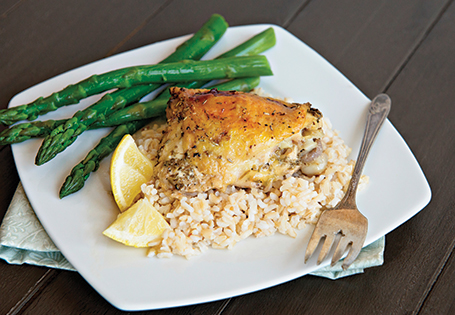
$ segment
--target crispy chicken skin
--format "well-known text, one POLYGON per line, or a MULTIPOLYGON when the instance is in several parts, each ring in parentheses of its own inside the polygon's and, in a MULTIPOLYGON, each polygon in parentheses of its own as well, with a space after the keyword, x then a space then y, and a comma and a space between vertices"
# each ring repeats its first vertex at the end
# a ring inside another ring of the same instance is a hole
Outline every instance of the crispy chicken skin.
POLYGON ((155 168, 155 174, 165 187, 178 189, 182 192, 199 192, 214 188, 223 190, 230 185, 245 188, 262 187, 266 188, 274 181, 280 179, 285 175, 294 173, 304 164, 309 165, 319 157, 321 152, 319 137, 323 136, 320 123, 321 113, 309 104, 291 104, 275 99, 261 97, 255 94, 232 91, 227 92, 201 89, 196 90, 174 87, 171 91, 171 95, 166 112, 168 129, 160 144, 158 163, 155 168))

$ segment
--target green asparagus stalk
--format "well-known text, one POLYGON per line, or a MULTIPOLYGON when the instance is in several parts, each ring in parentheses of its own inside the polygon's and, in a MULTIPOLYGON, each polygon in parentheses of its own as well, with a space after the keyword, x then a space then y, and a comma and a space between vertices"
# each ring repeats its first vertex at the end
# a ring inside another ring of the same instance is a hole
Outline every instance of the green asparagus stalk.
MULTIPOLYGON (((90 126, 90 129, 110 126, 114 126, 138 119, 145 119, 156 112, 160 112, 160 106, 163 107, 170 95, 168 90, 166 90, 151 102, 139 103, 114 112, 104 120, 98 120, 90 126)), ((4 145, 22 142, 31 138, 40 137, 44 137, 50 134, 50 132, 58 126, 65 123, 67 119, 57 120, 39 121, 17 124, 0 132, 0 145, 4 145)), ((240 45, 217 57, 217 59, 225 57, 238 56, 245 56, 259 54, 274 46, 276 42, 275 34, 273 28, 268 28, 240 45)), ((197 81, 180 86, 190 88, 199 88, 207 82, 201 82, 197 81)))
POLYGON ((52 120, 40 121, 28 122, 15 125, 11 127, 0 132, 0 145, 6 145, 15 143, 19 143, 33 138, 38 138, 47 136, 53 129, 62 124, 66 122, 66 118, 62 120, 52 120))
POLYGON ((228 24, 222 16, 218 14, 213 14, 207 22, 190 38, 177 47, 176 51, 160 63, 168 63, 187 59, 192 60, 199 60, 207 53, 209 49, 215 45, 223 35, 228 28, 228 24))
MULTIPOLYGON (((173 83, 186 82, 200 80, 208 80, 273 75, 270 66, 265 56, 250 56, 246 57, 234 57, 217 60, 194 61, 188 60, 164 64, 138 66, 119 69, 101 74, 92 76, 51 95, 35 107, 31 107, 32 110, 41 109, 45 112, 57 109, 56 104, 72 104, 77 102, 81 99, 113 89, 118 88, 127 88, 135 85, 173 83)), ((2 123, 9 124, 26 119, 35 119, 37 116, 33 113, 26 112, 31 108, 23 107, 28 105, 23 105, 0 111, 0 118, 2 123)))
MULTIPOLYGON (((135 103, 158 87, 160 85, 139 85, 126 89, 120 89, 111 93, 104 95, 99 101, 82 111, 77 112, 73 117, 73 121, 70 119, 41 121, 27 122, 14 125, 7 129, 3 130, 0 134, 0 144, 9 144, 21 142, 36 137, 46 137, 50 135, 53 130, 58 130, 68 123, 74 123, 74 119, 81 119, 92 116, 97 114, 101 115, 110 113, 122 108, 133 103, 135 103)), ((77 132, 81 132, 84 130, 80 130, 77 132)))
MULTIPOLYGON (((100 75, 95 75, 74 85, 69 86, 63 90, 52 94, 45 98, 41 97, 31 103, 7 109, 0 110, 0 123, 10 125, 22 120, 34 120, 39 116, 64 106, 77 103, 82 99, 109 90, 108 86, 109 80, 105 81, 106 76, 100 75)), ((223 17, 215 13, 193 36, 178 47, 174 52, 160 63, 170 63, 180 61, 186 59, 199 60, 221 37, 225 32, 228 26, 223 17)), ((145 95, 159 87, 159 85, 151 85, 148 91, 144 91, 145 95)), ((122 69, 117 72, 118 75, 129 70, 122 69)))
MULTIPOLYGON (((150 101, 138 103, 114 113, 105 120, 97 122, 90 127, 94 128, 118 126, 119 122, 125 123, 137 120, 146 119, 164 115, 170 95, 169 88, 168 88, 156 98, 150 101)), ((237 79, 225 82, 209 88, 215 88, 226 91, 232 90, 247 91, 251 90, 259 84, 259 77, 253 77, 251 78, 237 79)), ((194 84, 177 84, 176 86, 188 88, 199 88, 194 84)))
MULTIPOLYGON (((98 121, 90 125, 89 129, 95 129, 105 127, 113 127, 137 120, 141 120, 156 117, 164 114, 167 103, 170 96, 169 89, 167 88, 153 100, 145 102, 137 103, 131 106, 115 112, 109 116, 104 120, 98 121)), ((38 121, 17 124, 0 132, 0 145, 4 145, 18 143, 34 138, 45 137, 49 135, 52 131, 60 125, 67 123, 69 119, 56 120, 38 121)), ((254 77, 250 78, 235 79, 213 86, 219 90, 230 90, 249 91, 259 84, 259 77, 254 77)), ((191 83, 200 82, 196 81, 188 84, 177 84, 177 86, 188 88, 198 88, 199 86, 191 83)))
MULTIPOLYGON (((163 113, 166 106, 166 103, 170 96, 169 90, 167 89, 153 100, 149 102, 138 103, 115 112, 103 120, 99 120, 94 123, 94 128, 110 126, 113 126, 133 120, 142 119, 153 117, 158 113, 163 113)), ((237 56, 250 56, 259 54, 269 49, 275 45, 276 39, 273 28, 269 28, 264 31, 254 36, 248 40, 216 58, 219 59, 237 56)), ((209 82, 207 81, 195 81, 187 84, 177 84, 177 86, 188 88, 200 88, 209 82)))
MULTIPOLYGON (((125 87, 124 84, 131 85, 135 83, 144 83, 189 82, 199 80, 206 80, 230 78, 237 78, 266 75, 271 75, 272 73, 266 57, 261 55, 257 56, 231 57, 220 59, 201 61, 186 61, 178 63, 171 63, 160 65, 146 66, 131 68, 127 72, 122 75, 123 80, 112 79, 120 85, 115 87, 125 87)), ((49 161, 75 141, 78 135, 88 128, 88 126, 100 118, 99 113, 95 111, 90 111, 87 116, 82 116, 86 113, 77 114, 66 123, 53 130, 50 135, 46 137, 36 156, 35 163, 41 165, 49 161), (84 122, 81 125, 82 117, 84 122)), ((101 119, 105 117, 106 113, 102 113, 101 119)), ((110 85, 109 89, 114 87, 110 85)))
MULTIPOLYGON (((190 59, 199 60, 222 36, 225 32, 228 26, 224 19, 219 15, 215 14, 189 39, 182 44, 170 55, 160 63, 174 62, 186 59, 190 59)), ((104 109, 114 110, 136 102, 160 86, 155 83, 150 85, 140 85, 129 88, 119 90, 105 95, 97 102, 86 109, 86 114, 93 114, 94 110, 98 111, 104 109)), ((0 134, 0 144, 4 145, 21 142, 36 137, 45 137, 49 135, 52 130, 67 122, 67 120, 49 121, 41 121, 18 124, 4 130, 0 134)), ((31 115, 33 111, 32 105, 27 105, 30 110, 28 111, 31 115)), ((9 112, 14 114, 15 108, 9 112)), ((15 118, 22 120, 20 115, 15 118)), ((45 113, 41 111, 40 114, 45 113)), ((35 117, 29 117, 30 119, 35 117)))
POLYGON ((274 30, 272 27, 270 27, 246 41, 216 58, 216 59, 220 59, 229 57, 240 56, 250 56, 257 55, 273 47, 276 43, 276 38, 274 30))
MULTIPOLYGON (((165 91, 156 98, 150 101, 138 103, 121 111, 116 112, 103 121, 101 121, 93 125, 93 128, 117 126, 119 121, 123 123, 160 116, 165 114, 165 110, 170 96, 169 87, 165 91)), ((259 84, 259 77, 254 77, 250 78, 236 79, 214 86, 213 88, 226 91, 233 90, 246 91, 250 90, 259 84)), ((187 88, 200 88, 195 84, 177 84, 176 86, 187 88)))
POLYGON ((98 169, 103 158, 113 152, 125 134, 132 134, 148 123, 148 120, 140 120, 131 122, 118 126, 107 136, 101 139, 101 140, 94 149, 92 149, 84 159, 72 169, 71 174, 66 179, 59 193, 60 199, 80 190, 84 185, 90 174, 98 169))
MULTIPOLYGON (((90 151, 83 161, 74 167, 62 186, 59 193, 60 198, 63 198, 82 189, 91 172, 96 172, 102 159, 114 151, 118 144, 125 134, 133 134, 148 123, 151 119, 142 119, 129 122, 116 127, 113 131, 101 140, 95 148, 90 151)), ((256 87, 259 83, 259 77, 254 78, 236 79, 219 84, 211 87, 227 91, 232 90, 249 91, 256 87)), ((156 99, 152 101, 138 104, 150 103, 143 109, 149 111, 144 115, 148 118, 163 115, 167 104, 167 99, 162 98, 161 100, 156 99)))

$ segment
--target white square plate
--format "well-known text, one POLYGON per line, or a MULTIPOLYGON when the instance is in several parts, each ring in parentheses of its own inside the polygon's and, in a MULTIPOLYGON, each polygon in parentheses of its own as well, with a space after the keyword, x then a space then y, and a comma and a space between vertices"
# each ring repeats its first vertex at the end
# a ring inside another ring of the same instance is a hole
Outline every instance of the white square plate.
MULTIPOLYGON (((108 172, 110 158, 104 160, 99 170, 91 175, 82 191, 61 200, 57 197, 59 188, 73 166, 77 164, 108 130, 92 130, 84 133, 73 145, 50 162, 42 166, 35 166, 34 159, 42 140, 32 140, 12 146, 14 157, 23 186, 38 217, 49 235, 65 256, 84 278, 110 303, 123 310, 144 310, 179 306, 222 299, 262 289, 294 279, 318 269, 313 258, 307 265, 303 261, 305 248, 312 231, 312 226, 300 231, 296 239, 281 235, 257 239, 251 238, 239 243, 231 250, 209 250, 205 253, 189 260, 179 257, 168 259, 146 258, 146 250, 127 247, 102 235, 102 231, 114 221, 118 212, 110 192, 108 172)), ((225 35, 205 58, 210 59, 240 43, 270 26, 276 30, 277 45, 265 53, 271 64, 274 76, 261 78, 261 88, 277 97, 291 97, 297 102, 310 102, 326 116, 353 150, 352 157, 356 157, 362 136, 369 99, 321 56, 284 29, 271 25, 254 25, 229 28, 225 35)), ((366 245, 394 229, 417 213, 430 201, 431 191, 423 173, 409 148, 390 122, 386 121, 372 149, 364 171, 370 178, 370 186, 358 195, 358 205, 370 222, 366 245)), ((39 84, 15 96, 10 103, 10 107, 30 102, 40 96, 48 95, 93 74, 133 65, 157 63, 171 52, 190 35, 150 45, 101 60, 73 70, 39 84)), ((68 117, 72 113, 93 103, 99 96, 84 99, 80 104, 66 107, 42 117, 44 119, 68 117)))

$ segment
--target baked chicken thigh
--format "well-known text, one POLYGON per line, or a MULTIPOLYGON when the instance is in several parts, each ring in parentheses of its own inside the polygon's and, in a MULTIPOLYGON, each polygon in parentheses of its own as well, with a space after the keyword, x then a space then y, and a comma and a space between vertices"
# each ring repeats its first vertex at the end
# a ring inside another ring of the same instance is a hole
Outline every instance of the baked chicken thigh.
POLYGON ((244 188, 269 187, 274 181, 300 170, 308 175, 314 175, 323 171, 326 163, 319 139, 323 136, 320 119, 322 115, 317 109, 313 109, 310 104, 291 104, 280 100, 258 96, 254 94, 232 91, 227 92, 201 89, 196 90, 174 87, 171 91, 171 95, 166 112, 168 129, 161 141, 158 161, 154 172, 166 188, 174 188, 182 192, 199 192, 214 189, 224 190, 229 184, 244 188))

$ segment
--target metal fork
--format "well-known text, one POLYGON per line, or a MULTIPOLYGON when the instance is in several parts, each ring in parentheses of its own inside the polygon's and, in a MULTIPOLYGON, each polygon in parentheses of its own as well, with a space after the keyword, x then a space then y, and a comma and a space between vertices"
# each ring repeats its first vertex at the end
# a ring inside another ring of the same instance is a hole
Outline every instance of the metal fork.
POLYGON ((351 180, 344 197, 337 206, 331 209, 327 209, 322 213, 310 239, 305 254, 305 264, 311 256, 312 256, 320 241, 324 242, 317 261, 318 265, 326 258, 336 241, 338 240, 338 244, 332 257, 331 265, 336 264, 347 250, 349 251, 343 263, 342 267, 345 271, 357 257, 363 246, 366 236, 368 228, 368 219, 357 209, 356 200, 356 193, 358 184, 367 156, 380 128, 385 120, 391 108, 391 99, 385 94, 379 94, 374 98, 369 107, 364 135, 351 180))

